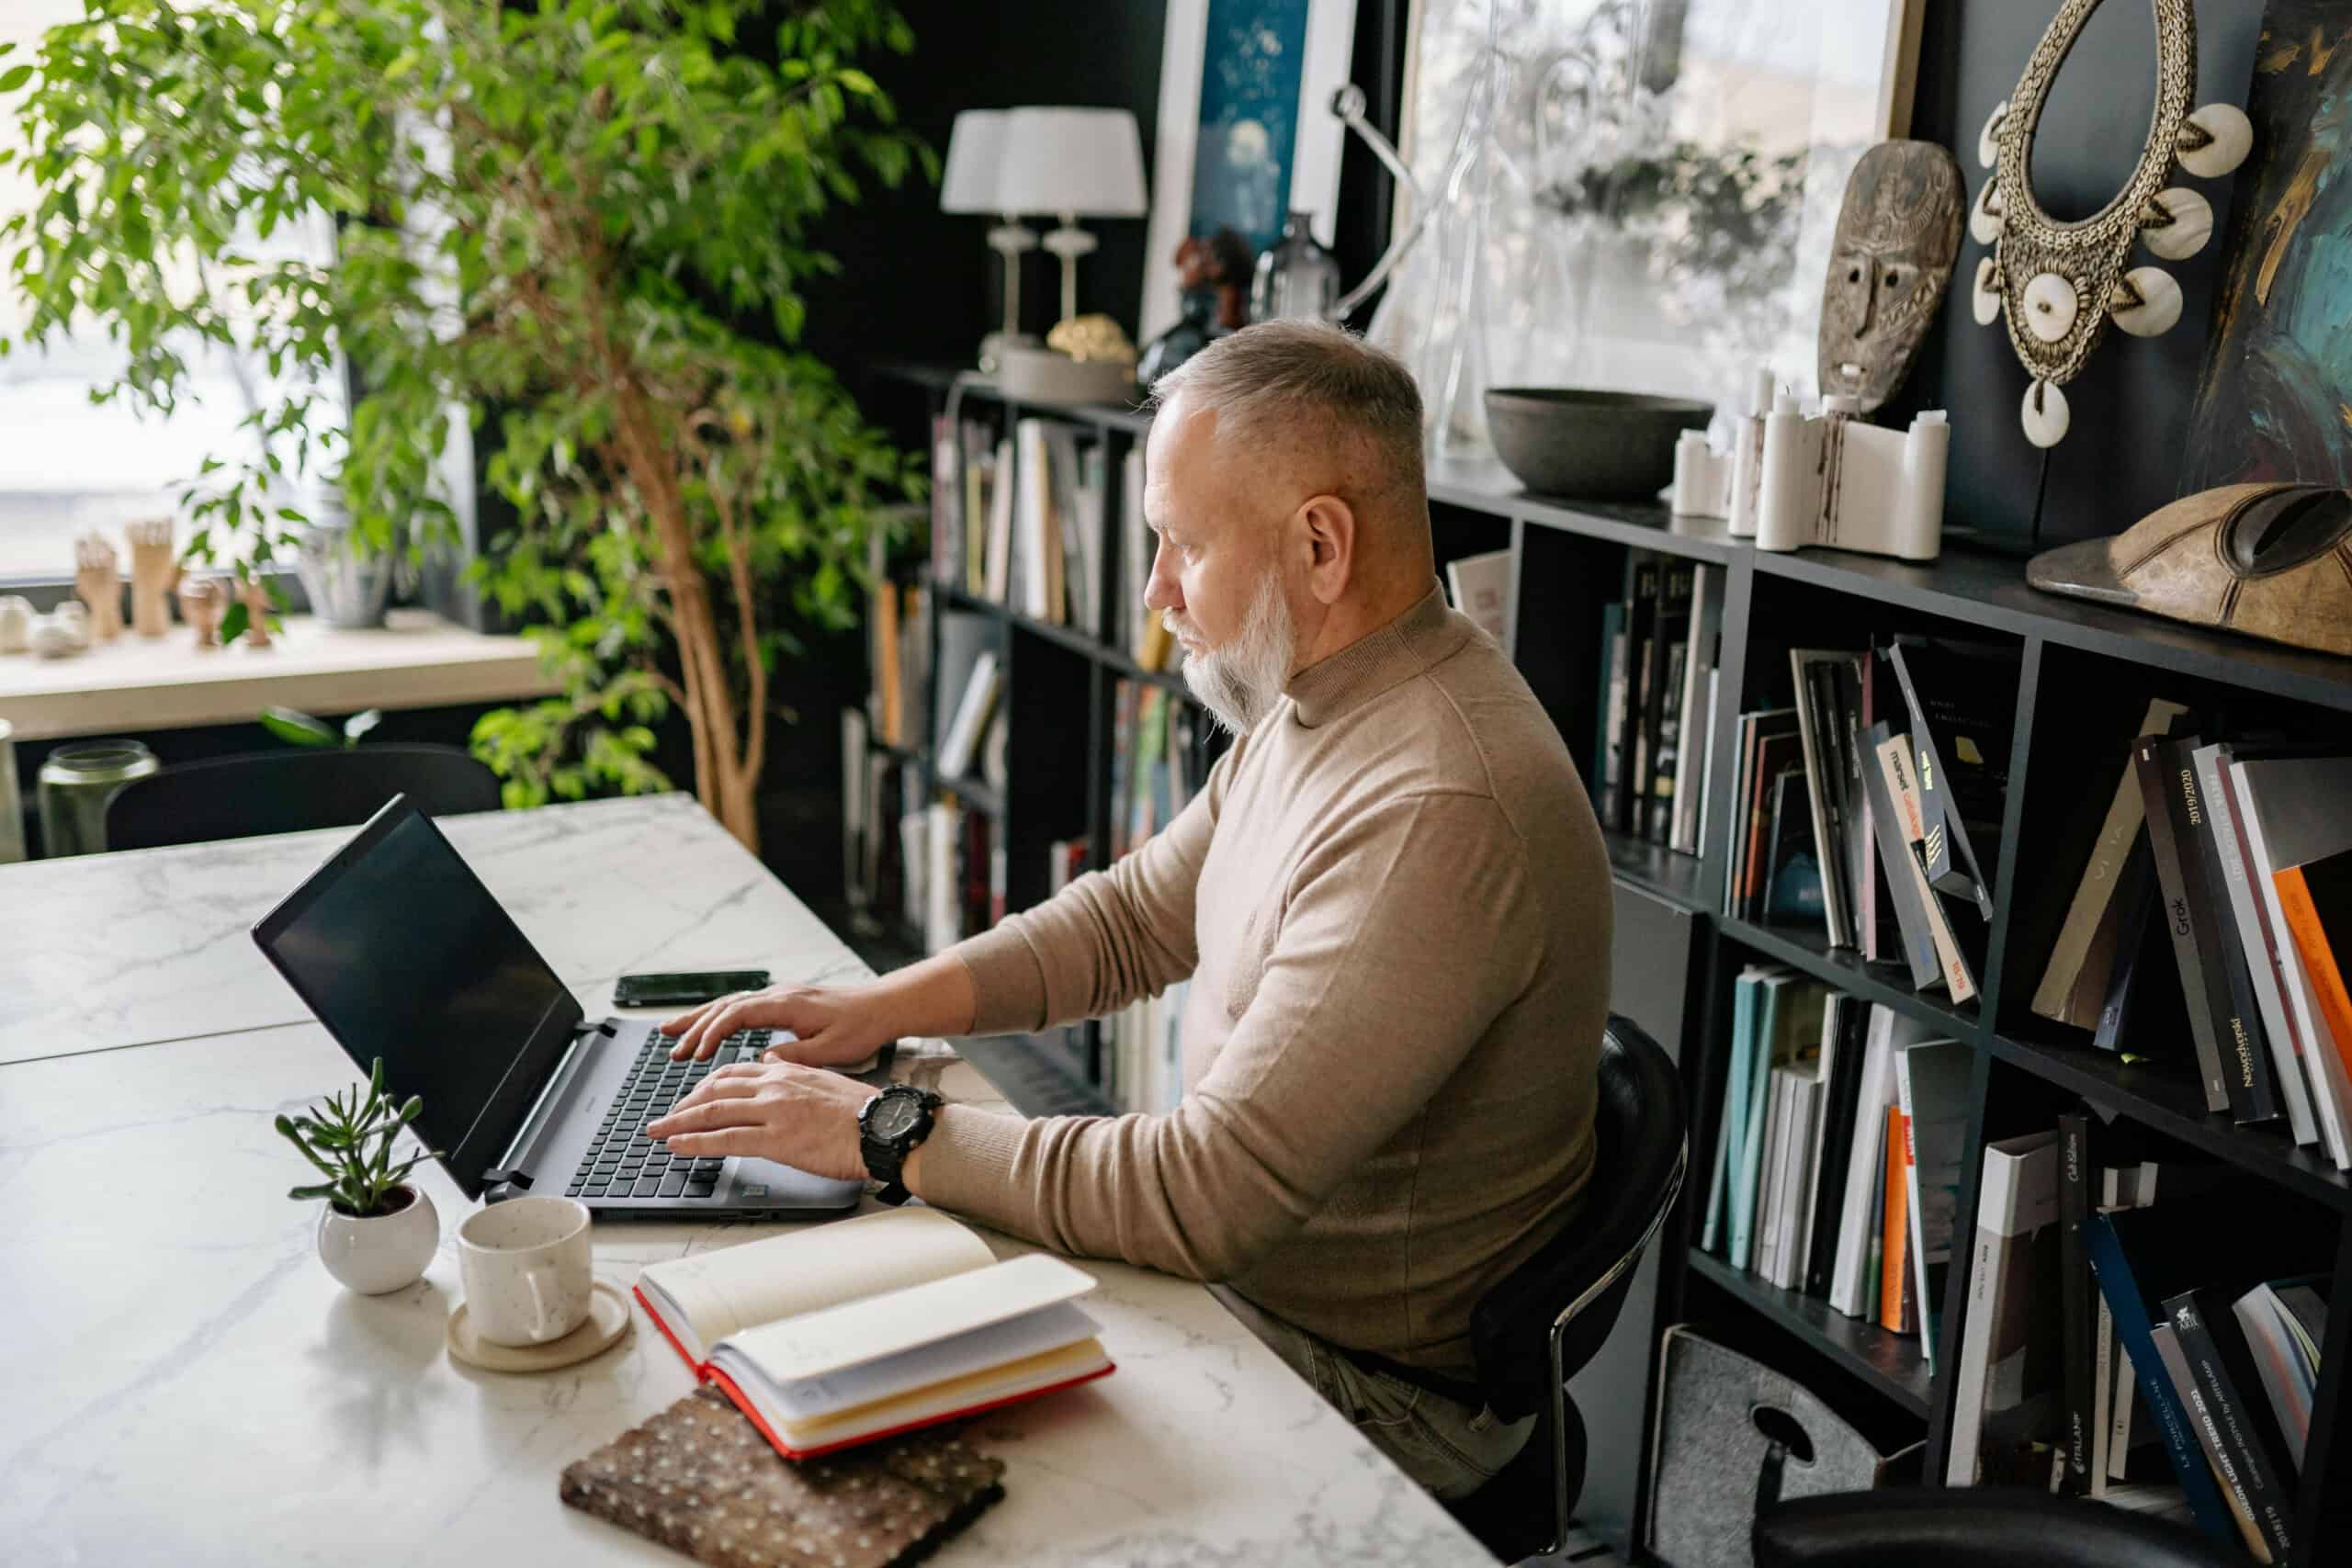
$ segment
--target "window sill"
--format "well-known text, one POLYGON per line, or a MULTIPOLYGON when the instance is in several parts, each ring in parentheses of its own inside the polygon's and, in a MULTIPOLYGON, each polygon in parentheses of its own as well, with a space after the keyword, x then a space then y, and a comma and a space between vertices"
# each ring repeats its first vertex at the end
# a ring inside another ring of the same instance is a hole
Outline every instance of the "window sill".
POLYGON ((535 648, 525 637, 477 634, 420 609, 392 610, 384 627, 361 631, 329 628, 307 615, 288 616, 269 649, 196 649, 187 628, 175 625, 164 638, 144 639, 129 633, 81 654, 54 660, 29 655, 0 655, 0 718, 11 721, 16 740, 32 740, 250 721, 266 705, 280 705, 319 714, 342 714, 372 707, 398 709, 523 699, 551 694, 557 685, 540 670, 535 648))

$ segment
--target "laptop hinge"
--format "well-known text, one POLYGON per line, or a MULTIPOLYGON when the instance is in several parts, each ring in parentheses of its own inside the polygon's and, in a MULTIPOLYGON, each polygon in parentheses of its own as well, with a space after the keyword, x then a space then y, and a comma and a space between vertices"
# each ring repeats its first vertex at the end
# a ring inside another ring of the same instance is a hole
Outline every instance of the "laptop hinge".
POLYGON ((530 1173, 517 1163, 540 1134, 544 1121, 586 1061, 588 1045, 617 1032, 612 1020, 582 1022, 573 1026, 572 1037, 515 1134, 497 1162, 483 1173, 486 1203, 494 1203, 524 1195, 533 1184, 530 1173))

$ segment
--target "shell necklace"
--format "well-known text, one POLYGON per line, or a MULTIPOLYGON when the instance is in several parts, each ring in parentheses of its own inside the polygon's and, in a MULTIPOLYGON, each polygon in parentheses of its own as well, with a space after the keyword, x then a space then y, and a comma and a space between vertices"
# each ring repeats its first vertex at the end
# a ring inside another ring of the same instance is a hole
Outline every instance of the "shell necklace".
POLYGON ((2047 449, 2064 437, 2070 422, 2063 386, 2079 374, 2109 321, 2137 336, 2157 336, 2177 322, 2183 300, 2178 282, 2160 266, 2125 267, 2136 239, 2158 258, 2178 261, 2195 254, 2211 235, 2212 208, 2198 191, 2165 184, 2176 164, 2188 175, 2211 179, 2230 174, 2252 147, 2252 125, 2241 108, 2222 102, 2188 109, 2196 73, 2194 17, 2188 0, 2152 0, 2157 48, 2155 104, 2147 142, 2130 178, 2103 209, 2086 220, 2062 223, 2041 209, 2029 178, 2033 138, 2051 86, 2098 0, 2064 0, 2028 62, 2013 96, 1993 110, 1979 137, 1978 158, 1992 172, 1970 213, 1970 234, 1994 249, 1977 265, 1972 306, 1980 325, 2005 315, 2011 345, 2032 379, 2023 400, 2020 418, 2029 441, 2047 449))

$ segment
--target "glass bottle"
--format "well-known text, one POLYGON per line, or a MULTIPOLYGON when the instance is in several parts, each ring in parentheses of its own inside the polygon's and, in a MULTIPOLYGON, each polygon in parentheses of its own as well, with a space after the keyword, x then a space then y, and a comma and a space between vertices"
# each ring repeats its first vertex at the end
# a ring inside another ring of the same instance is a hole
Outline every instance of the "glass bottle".
POLYGON ((1281 238, 1257 259, 1252 288, 1250 319, 1254 321, 1285 319, 1321 321, 1330 319, 1340 291, 1338 261, 1312 236, 1310 213, 1291 211, 1281 238))

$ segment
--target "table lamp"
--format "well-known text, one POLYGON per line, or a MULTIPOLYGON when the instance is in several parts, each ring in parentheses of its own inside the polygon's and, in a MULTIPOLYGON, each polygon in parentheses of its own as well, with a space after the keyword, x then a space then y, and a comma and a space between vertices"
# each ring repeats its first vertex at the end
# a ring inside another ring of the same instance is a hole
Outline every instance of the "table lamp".
POLYGON ((998 202, 1006 110, 966 110, 956 116, 942 185, 941 209, 951 214, 1001 215, 1002 220, 989 231, 986 241, 1001 256, 1004 284, 1003 320, 1001 328, 983 338, 978 361, 981 369, 994 373, 1006 344, 1035 344, 1037 339, 1020 331, 1019 289, 1020 257, 1037 245, 1037 236, 1016 221, 1013 210, 998 202))
POLYGON ((1076 269, 1078 259, 1096 248, 1096 238, 1076 226, 1079 217, 1138 218, 1147 212, 1139 134, 1134 114, 1125 109, 1031 106, 1010 110, 1003 128, 996 204, 1000 211, 1058 214, 1061 225, 1046 236, 1045 248, 1060 258, 1062 266, 1061 321, 1077 316, 1076 269))

